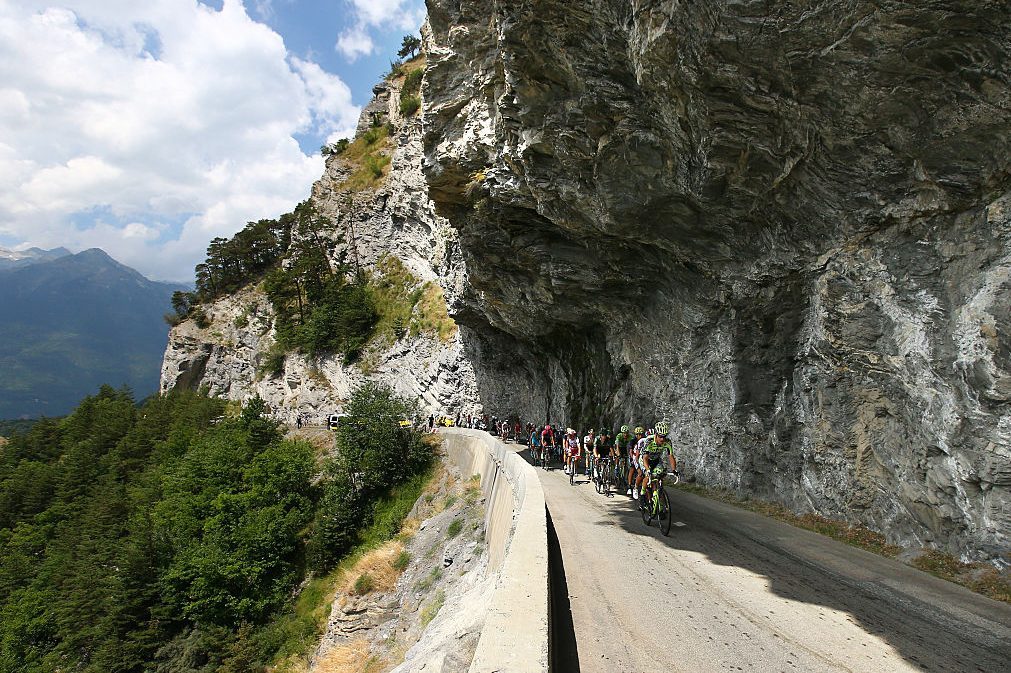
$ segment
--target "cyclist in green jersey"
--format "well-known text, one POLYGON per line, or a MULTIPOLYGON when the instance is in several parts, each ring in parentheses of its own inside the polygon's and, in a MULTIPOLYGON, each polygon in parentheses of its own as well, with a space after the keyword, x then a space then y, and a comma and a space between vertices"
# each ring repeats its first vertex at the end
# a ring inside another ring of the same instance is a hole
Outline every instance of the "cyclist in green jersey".
POLYGON ((677 472, 677 461, 673 454, 673 448, 669 436, 669 425, 665 420, 656 424, 654 434, 642 449, 639 457, 641 470, 643 475, 642 488, 642 498, 641 502, 646 503, 650 502, 652 495, 651 489, 652 477, 667 469, 661 464, 665 453, 671 472, 677 472))
POLYGON ((614 436, 614 445, 611 453, 615 457, 617 474, 624 478, 628 470, 628 455, 629 445, 634 443, 634 436, 631 434, 629 425, 622 425, 619 432, 614 436))

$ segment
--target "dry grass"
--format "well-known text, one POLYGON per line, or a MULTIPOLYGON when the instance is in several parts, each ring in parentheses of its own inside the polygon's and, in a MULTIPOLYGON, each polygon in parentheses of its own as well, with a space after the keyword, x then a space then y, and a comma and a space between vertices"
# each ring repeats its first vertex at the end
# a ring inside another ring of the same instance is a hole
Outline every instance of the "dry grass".
POLYGON ((383 662, 371 653, 368 642, 363 639, 359 639, 348 644, 335 647, 324 654, 319 660, 314 668, 315 673, 378 673, 384 669, 383 662))
POLYGON ((350 176, 338 186, 338 190, 346 190, 357 192, 373 189, 382 182, 389 173, 391 160, 387 150, 390 144, 388 127, 384 125, 370 129, 352 142, 340 156, 341 160, 351 167, 352 171, 350 176))
POLYGON ((951 582, 956 583, 995 600, 1011 603, 1011 581, 1007 573, 1002 573, 992 566, 982 563, 965 563, 950 555, 936 550, 929 550, 911 560, 911 565, 919 569, 951 582))
POLYGON ((409 517, 404 520, 398 539, 405 541, 409 540, 415 536, 420 528, 421 520, 416 517, 409 517))
POLYGON ((475 503, 481 496, 481 476, 478 474, 473 474, 464 484, 464 500, 469 504, 475 503))
POLYGON ((395 564, 398 557, 404 550, 403 544, 398 539, 386 543, 378 548, 367 553, 353 566, 349 569, 343 579, 343 591, 348 594, 364 594, 372 591, 385 592, 393 589, 402 571, 396 569, 395 564), (371 578, 371 582, 360 582, 360 577, 367 575, 371 578), (361 590, 363 584, 370 584, 367 589, 361 590), (360 589, 356 591, 356 583, 360 589))

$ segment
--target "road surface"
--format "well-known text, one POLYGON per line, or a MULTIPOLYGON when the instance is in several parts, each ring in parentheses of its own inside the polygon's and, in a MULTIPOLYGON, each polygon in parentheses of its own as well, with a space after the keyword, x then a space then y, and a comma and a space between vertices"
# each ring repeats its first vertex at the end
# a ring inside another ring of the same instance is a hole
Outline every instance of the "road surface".
POLYGON ((564 577, 555 576, 555 670, 594 673, 781 671, 791 673, 925 671, 1007 673, 1011 670, 1011 606, 983 597, 899 563, 750 512, 670 489, 675 524, 665 539, 656 527, 647 528, 625 495, 604 498, 584 477, 572 487, 561 470, 544 471, 535 467, 541 480, 557 546, 554 552, 564 577))

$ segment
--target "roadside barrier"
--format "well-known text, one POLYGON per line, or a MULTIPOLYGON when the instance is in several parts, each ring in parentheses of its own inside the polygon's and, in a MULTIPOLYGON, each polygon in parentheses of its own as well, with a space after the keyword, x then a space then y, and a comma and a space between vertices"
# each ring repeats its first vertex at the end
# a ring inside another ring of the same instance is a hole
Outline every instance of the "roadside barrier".
POLYGON ((485 525, 491 571, 499 571, 499 578, 469 673, 529 673, 549 670, 549 591, 546 511, 542 487, 534 469, 513 450, 484 431, 460 429, 440 430, 448 460, 457 465, 464 475, 480 474, 482 491, 486 499, 485 525))

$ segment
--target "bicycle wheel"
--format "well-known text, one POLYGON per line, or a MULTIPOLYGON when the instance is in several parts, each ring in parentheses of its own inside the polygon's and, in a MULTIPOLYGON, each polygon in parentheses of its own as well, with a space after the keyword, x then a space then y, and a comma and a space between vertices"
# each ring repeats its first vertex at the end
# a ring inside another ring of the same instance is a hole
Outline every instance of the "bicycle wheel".
POLYGON ((652 507, 650 503, 646 503, 641 491, 640 496, 638 501, 643 521, 648 527, 651 523, 652 519, 652 507))
POLYGON ((569 469, 569 482, 570 486, 574 484, 574 480, 575 466, 570 460, 569 469))
POLYGON ((668 536, 670 532, 672 515, 670 503, 668 495, 665 489, 661 486, 659 490, 659 498, 657 502, 658 506, 658 524, 664 536, 668 536))

